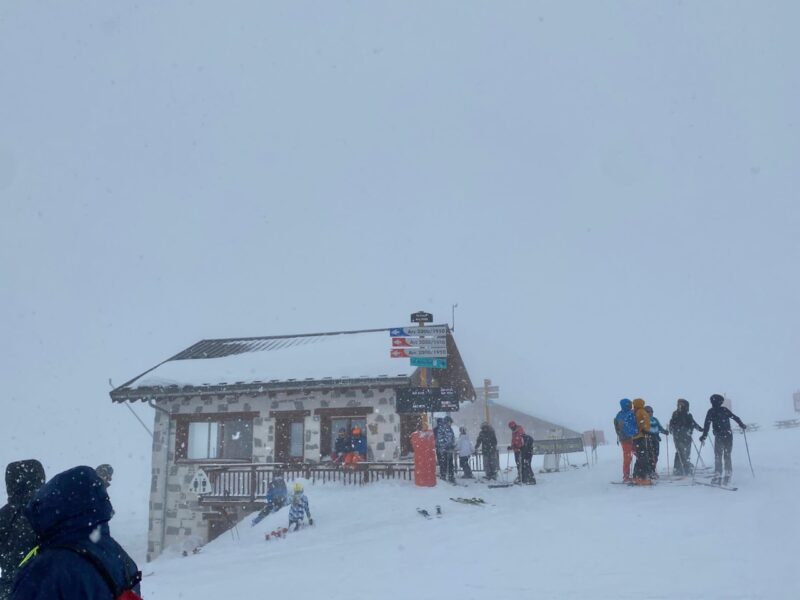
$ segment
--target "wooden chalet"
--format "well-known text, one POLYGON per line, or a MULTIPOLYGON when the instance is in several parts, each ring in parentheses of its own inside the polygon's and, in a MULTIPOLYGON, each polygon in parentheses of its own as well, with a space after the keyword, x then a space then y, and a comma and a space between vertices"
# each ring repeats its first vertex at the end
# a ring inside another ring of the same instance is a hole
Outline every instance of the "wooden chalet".
POLYGON ((397 390, 410 387, 455 388, 459 401, 475 399, 475 392, 450 330, 446 338, 448 361, 446 369, 420 369, 409 366, 408 359, 390 359, 391 340, 388 328, 285 336, 202 340, 111 391, 113 402, 146 402, 155 409, 148 547, 148 561, 170 546, 204 544, 260 505, 274 469, 286 470, 289 478, 300 475, 319 482, 363 483, 386 477, 412 479, 409 436, 418 428, 421 414, 398 414, 395 407, 397 390), (368 459, 357 471, 345 471, 329 463, 334 439, 340 427, 349 430, 358 424, 367 435, 368 459))

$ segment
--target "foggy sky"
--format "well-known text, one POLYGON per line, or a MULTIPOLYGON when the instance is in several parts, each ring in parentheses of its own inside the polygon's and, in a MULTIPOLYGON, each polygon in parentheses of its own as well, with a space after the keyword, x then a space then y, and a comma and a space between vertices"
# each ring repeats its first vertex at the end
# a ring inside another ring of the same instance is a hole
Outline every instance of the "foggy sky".
POLYGON ((501 387, 502 402, 578 429, 608 428, 620 397, 643 397, 666 419, 680 396, 689 399, 699 419, 712 393, 727 393, 746 422, 792 416, 791 393, 799 388, 800 227, 797 2, 390 3, 138 2, 35 3, 19 0, 0 5, 0 253, 3 392, 0 460, 37 450, 57 466, 65 443, 91 463, 127 456, 149 461, 149 442, 124 408, 110 405, 108 378, 117 385, 200 339, 388 327, 406 324, 409 312, 423 308, 445 323, 457 301, 455 338, 474 380, 490 377, 501 387))

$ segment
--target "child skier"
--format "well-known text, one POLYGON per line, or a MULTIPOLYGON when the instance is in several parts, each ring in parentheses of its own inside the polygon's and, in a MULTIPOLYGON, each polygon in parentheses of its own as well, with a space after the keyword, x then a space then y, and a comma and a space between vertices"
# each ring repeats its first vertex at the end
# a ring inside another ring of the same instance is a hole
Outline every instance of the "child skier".
POLYGON ((645 409, 650 416, 650 433, 651 475, 652 478, 658 479, 657 466, 660 450, 661 433, 668 435, 668 431, 662 427, 658 419, 653 416, 653 410, 651 406, 646 406, 645 409))
POLYGON ((283 507, 286 503, 288 494, 285 482, 281 471, 275 471, 273 478, 268 484, 266 498, 266 505, 251 522, 253 527, 271 513, 276 511, 283 507))
POLYGON ((715 438, 715 473, 711 483, 715 485, 727 485, 730 481, 732 471, 731 454, 733 437, 729 419, 735 420, 742 430, 746 430, 746 426, 739 417, 735 415, 727 408, 722 406, 724 399, 721 395, 715 394, 710 397, 712 408, 708 410, 704 424, 703 433, 700 438, 701 444, 708 437, 709 427, 713 425, 713 431, 715 438), (723 479, 723 460, 725 471, 723 479))
POLYGON ((471 456, 474 452, 473 445, 467 433, 466 427, 461 426, 460 429, 460 434, 456 444, 459 458, 459 463, 463 473, 462 478, 467 479, 473 479, 473 474, 469 462, 471 456))
POLYGON ((693 418, 689 410, 690 405, 688 401, 680 398, 677 402, 677 409, 673 414, 669 423, 669 429, 673 436, 673 440, 676 448, 674 463, 674 471, 675 475, 692 475, 693 467, 691 460, 692 434, 694 430, 703 431, 703 429, 693 418))
POLYGON ((622 467, 623 475, 623 482, 631 482, 631 466, 633 450, 633 436, 637 434, 638 430, 632 406, 632 401, 626 398, 619 401, 621 409, 617 414, 613 422, 616 433, 617 433, 618 443, 622 448, 623 454, 623 463, 622 467))
POLYGON ((299 529, 304 520, 307 515, 309 520, 309 525, 313 525, 313 519, 311 518, 308 499, 303 492, 303 486, 299 482, 294 484, 293 489, 293 494, 290 501, 289 524, 289 530, 294 523, 294 532, 299 529))

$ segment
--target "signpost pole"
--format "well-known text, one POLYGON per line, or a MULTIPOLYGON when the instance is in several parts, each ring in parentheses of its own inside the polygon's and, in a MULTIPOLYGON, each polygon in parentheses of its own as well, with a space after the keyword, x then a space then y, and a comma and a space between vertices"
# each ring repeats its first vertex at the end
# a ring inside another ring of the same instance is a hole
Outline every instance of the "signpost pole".
POLYGON ((485 421, 491 425, 489 409, 489 387, 491 384, 491 380, 487 379, 484 379, 484 391, 485 413, 485 421))

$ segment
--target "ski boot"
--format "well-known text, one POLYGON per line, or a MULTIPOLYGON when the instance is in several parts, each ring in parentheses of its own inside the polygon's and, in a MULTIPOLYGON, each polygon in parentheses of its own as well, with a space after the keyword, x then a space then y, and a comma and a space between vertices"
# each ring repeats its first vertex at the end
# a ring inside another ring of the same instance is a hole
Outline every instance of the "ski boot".
POLYGON ((721 485, 722 481, 722 477, 721 474, 719 474, 715 473, 711 480, 711 485, 721 485))

